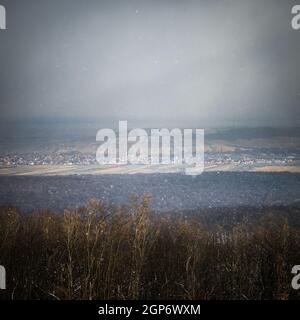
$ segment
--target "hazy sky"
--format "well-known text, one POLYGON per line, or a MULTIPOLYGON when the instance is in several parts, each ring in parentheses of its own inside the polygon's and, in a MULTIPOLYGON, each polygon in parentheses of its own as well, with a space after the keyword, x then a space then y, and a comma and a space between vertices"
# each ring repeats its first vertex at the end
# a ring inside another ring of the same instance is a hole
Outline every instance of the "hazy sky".
POLYGON ((174 126, 251 125, 300 125, 300 31, 294 31, 291 27, 291 8, 298 1, 280 0, 196 0, 155 0, 106 0, 0 0, 0 4, 6 5, 8 30, 0 32, 0 96, 1 120, 61 119, 94 119, 102 121, 125 120, 134 121, 142 126, 174 126))

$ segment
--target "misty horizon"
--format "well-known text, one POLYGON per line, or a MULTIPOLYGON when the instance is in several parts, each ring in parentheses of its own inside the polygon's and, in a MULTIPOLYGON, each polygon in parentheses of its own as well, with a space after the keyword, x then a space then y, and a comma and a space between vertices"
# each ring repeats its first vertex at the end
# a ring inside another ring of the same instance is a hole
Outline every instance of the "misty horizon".
POLYGON ((293 1, 230 1, 171 1, 116 1, 112 2, 91 0, 88 4, 82 0, 72 1, 66 0, 43 3, 33 0, 23 2, 2 0, 1 4, 5 5, 7 12, 7 30, 0 33, 0 68, 2 76, 0 81, 1 123, 15 123, 85 122, 96 121, 110 127, 120 120, 127 120, 135 127, 253 127, 300 126, 300 77, 299 66, 296 62, 300 52, 300 32, 291 29, 293 1))

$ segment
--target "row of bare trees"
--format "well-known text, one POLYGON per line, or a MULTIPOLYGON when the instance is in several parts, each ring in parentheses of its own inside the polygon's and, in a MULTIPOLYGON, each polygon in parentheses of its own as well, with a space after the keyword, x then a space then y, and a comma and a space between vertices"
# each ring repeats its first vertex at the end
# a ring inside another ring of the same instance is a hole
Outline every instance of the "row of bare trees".
POLYGON ((150 198, 146 196, 140 198, 132 197, 128 206, 109 207, 93 199, 83 208, 65 210, 63 215, 51 213, 47 211, 25 214, 14 208, 0 208, 0 264, 5 266, 7 271, 7 290, 1 293, 0 297, 8 299, 295 299, 299 297, 298 293, 291 288, 291 270, 294 264, 300 264, 300 232, 298 228, 293 228, 284 220, 273 219, 271 216, 255 223, 238 223, 229 230, 219 225, 207 227, 196 217, 186 217, 152 214, 149 208, 150 198))

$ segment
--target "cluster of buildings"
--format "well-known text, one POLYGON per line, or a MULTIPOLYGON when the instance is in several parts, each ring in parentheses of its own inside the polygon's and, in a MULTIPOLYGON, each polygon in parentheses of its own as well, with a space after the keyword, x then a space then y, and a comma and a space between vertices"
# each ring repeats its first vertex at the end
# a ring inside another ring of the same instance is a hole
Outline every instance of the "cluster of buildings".
MULTIPOLYGON (((77 151, 69 151, 67 152, 53 152, 45 154, 36 152, 23 154, 0 155, 0 166, 23 166, 30 165, 28 166, 41 165, 93 165, 98 164, 95 153, 84 153, 77 151)), ((223 154, 217 153, 206 153, 204 162, 206 167, 213 166, 231 165, 236 166, 267 165, 289 165, 297 161, 297 157, 293 156, 282 156, 270 154, 263 157, 253 154, 254 155, 234 153, 223 154)), ((172 157, 170 162, 167 162, 168 159, 160 159, 160 164, 168 163, 171 164, 180 164, 178 159, 172 157)), ((142 159, 141 164, 145 164, 147 159, 142 159)), ((129 163, 132 160, 129 155, 128 157, 129 163)), ((150 158, 147 163, 151 163, 150 158)))
POLYGON ((6 155, 0 156, 0 166, 13 166, 32 165, 30 166, 37 165, 87 165, 96 164, 95 155, 91 154, 86 154, 79 152, 75 151, 73 152, 55 152, 47 154, 37 153, 20 154, 10 155, 6 155))
POLYGON ((205 166, 222 165, 236 165, 234 166, 245 165, 247 166, 252 165, 286 165, 291 164, 297 159, 293 156, 280 156, 271 154, 265 157, 266 158, 258 157, 255 155, 244 155, 234 153, 236 154, 214 154, 206 155, 205 160, 205 166))

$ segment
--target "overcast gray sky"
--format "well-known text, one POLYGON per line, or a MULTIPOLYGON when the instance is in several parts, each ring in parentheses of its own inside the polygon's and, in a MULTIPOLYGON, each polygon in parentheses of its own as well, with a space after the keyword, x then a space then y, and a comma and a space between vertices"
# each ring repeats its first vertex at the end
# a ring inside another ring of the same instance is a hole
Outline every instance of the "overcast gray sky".
POLYGON ((94 119, 102 121, 123 120, 134 121, 142 126, 221 126, 232 125, 247 126, 270 125, 300 125, 300 32, 291 29, 291 8, 298 1, 280 0, 212 0, 208 1, 142 0, 0 0, 7 10, 7 31, 0 31, 0 98, 1 120, 64 119, 94 119))

